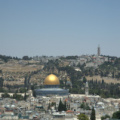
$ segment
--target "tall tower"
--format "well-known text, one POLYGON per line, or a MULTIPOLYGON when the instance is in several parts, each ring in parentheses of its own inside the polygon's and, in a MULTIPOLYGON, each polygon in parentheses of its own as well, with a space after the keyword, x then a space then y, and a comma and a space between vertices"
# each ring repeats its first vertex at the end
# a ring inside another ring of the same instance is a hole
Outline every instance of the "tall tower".
POLYGON ((85 87, 85 95, 88 96, 89 94, 89 89, 88 82, 86 82, 85 87))
POLYGON ((97 55, 100 56, 100 46, 98 46, 97 51, 97 55))

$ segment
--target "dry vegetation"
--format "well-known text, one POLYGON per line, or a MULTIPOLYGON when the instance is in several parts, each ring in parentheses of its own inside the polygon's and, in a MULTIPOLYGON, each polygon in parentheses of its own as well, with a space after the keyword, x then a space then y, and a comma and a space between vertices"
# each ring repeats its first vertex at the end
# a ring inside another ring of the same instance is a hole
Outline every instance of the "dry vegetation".
POLYGON ((35 71, 42 68, 44 66, 38 65, 34 65, 36 64, 30 65, 25 65, 29 62, 25 63, 24 61, 24 65, 20 64, 16 61, 11 61, 13 62, 10 62, 3 64, 0 65, 0 70, 2 70, 4 72, 30 72, 35 71))
POLYGON ((30 73, 41 69, 44 67, 41 65, 37 65, 35 61, 34 63, 33 60, 31 64, 31 61, 26 61, 22 60, 20 61, 14 60, 12 60, 8 62, 3 64, 0 64, 0 70, 2 70, 2 73, 0 73, 0 76, 3 77, 4 81, 4 86, 9 85, 24 85, 25 76, 26 74, 30 74, 30 73))

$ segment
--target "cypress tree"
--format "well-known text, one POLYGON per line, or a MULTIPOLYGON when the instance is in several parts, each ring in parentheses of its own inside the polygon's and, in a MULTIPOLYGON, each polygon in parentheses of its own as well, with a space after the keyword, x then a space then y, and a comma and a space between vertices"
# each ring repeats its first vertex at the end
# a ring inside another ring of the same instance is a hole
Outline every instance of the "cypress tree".
POLYGON ((24 98, 25 102, 27 98, 26 92, 25 90, 24 98))
POLYGON ((94 107, 93 106, 90 118, 90 120, 96 120, 94 107))
POLYGON ((49 102, 48 109, 49 110, 51 106, 49 102))
POLYGON ((67 111, 67 107, 66 102, 65 100, 64 107, 64 111, 67 111))
POLYGON ((58 107, 58 111, 62 112, 60 111, 62 111, 64 107, 63 108, 63 104, 60 98, 59 106, 58 107))
POLYGON ((32 93, 33 91, 33 96, 36 97, 36 93, 33 89, 32 93))

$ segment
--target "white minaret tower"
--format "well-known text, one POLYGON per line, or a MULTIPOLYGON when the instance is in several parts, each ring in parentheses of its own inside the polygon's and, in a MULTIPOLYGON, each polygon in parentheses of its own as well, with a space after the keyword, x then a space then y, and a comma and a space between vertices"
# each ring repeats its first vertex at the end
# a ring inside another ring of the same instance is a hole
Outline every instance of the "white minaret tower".
POLYGON ((88 96, 89 94, 89 89, 88 82, 86 82, 85 87, 85 95, 88 96))

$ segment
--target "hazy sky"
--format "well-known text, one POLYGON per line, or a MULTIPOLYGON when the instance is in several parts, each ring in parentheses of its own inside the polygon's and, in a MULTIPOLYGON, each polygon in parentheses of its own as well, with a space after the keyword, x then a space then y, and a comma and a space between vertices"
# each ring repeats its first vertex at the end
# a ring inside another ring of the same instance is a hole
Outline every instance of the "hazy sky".
POLYGON ((120 0, 0 0, 0 54, 5 55, 16 56, 21 57, 25 55, 31 56, 42 55, 54 56, 65 55, 65 56, 70 55, 95 54, 96 54, 98 45, 100 45, 101 49, 101 54, 106 55, 111 55, 120 57, 120 0))

